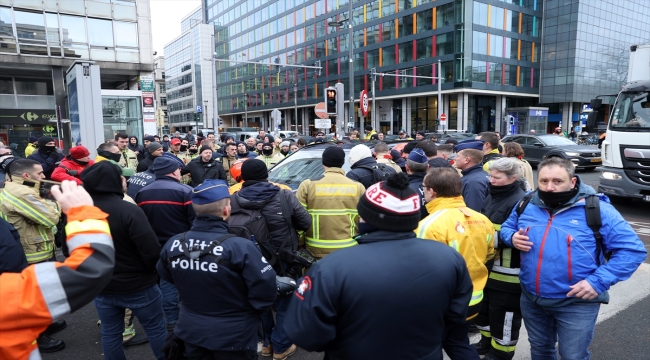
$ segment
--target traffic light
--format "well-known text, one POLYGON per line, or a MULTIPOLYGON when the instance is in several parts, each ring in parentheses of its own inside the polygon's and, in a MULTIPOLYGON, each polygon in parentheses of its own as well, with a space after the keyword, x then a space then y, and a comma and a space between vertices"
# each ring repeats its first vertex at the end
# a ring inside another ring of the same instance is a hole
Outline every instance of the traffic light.
POLYGON ((325 93, 325 101, 326 113, 329 115, 336 115, 337 113, 337 89, 334 87, 327 87, 325 93))

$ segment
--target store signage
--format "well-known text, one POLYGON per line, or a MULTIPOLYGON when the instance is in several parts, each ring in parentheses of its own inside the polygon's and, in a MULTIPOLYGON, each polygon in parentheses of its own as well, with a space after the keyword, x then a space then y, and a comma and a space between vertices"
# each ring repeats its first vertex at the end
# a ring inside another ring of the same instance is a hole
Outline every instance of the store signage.
POLYGON ((4 125, 25 124, 45 124, 52 120, 56 120, 56 111, 53 109, 0 109, 0 124, 4 125))

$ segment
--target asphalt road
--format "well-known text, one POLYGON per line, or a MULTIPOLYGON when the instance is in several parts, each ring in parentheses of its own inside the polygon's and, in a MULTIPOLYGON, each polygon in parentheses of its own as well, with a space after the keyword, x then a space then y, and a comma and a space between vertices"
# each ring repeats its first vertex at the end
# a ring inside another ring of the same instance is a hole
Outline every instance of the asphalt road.
MULTIPOLYGON (((591 349, 593 353, 592 359, 597 360, 605 359, 610 360, 646 360, 650 359, 650 303, 650 291, 634 292, 640 289, 647 290, 650 286, 650 275, 620 283, 614 287, 622 289, 611 298, 623 301, 621 304, 602 305, 600 318, 605 319, 597 325, 596 333, 591 349)), ((43 360, 73 360, 102 359, 102 354, 100 334, 96 325, 97 317, 94 305, 90 304, 67 317, 68 327, 53 337, 66 341, 66 349, 53 354, 42 354, 43 360)), ((636 230, 646 247, 650 252, 650 204, 637 201, 615 202, 614 205, 636 230)), ((154 359, 148 344, 126 349, 127 359, 154 359)), ((599 171, 581 172, 577 173, 585 183, 597 188, 599 171)), ((296 360, 315 360, 324 357, 319 353, 309 353, 300 349, 289 359, 296 360)), ((520 342, 521 350, 515 356, 515 360, 530 359, 526 341, 523 336, 520 342)), ((137 323, 136 328, 140 335, 144 333, 137 323)), ((646 258, 646 263, 650 263, 650 259, 646 258)), ((270 359, 259 356, 260 359, 270 359)))

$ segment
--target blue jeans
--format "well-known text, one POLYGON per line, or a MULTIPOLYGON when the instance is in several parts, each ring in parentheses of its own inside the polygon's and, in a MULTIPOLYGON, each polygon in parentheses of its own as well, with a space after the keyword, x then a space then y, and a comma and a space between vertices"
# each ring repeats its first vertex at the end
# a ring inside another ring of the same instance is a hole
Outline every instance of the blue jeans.
POLYGON ((278 297, 275 302, 276 312, 276 321, 275 326, 271 334, 271 342, 273 346, 273 353, 282 353, 291 347, 292 343, 288 337, 284 328, 284 322, 286 314, 290 301, 293 296, 289 296, 285 297, 278 297))
POLYGON ((147 289, 127 294, 99 294, 94 301, 101 323, 102 346, 106 360, 118 359, 122 360, 126 359, 122 343, 123 339, 125 309, 129 308, 138 319, 148 337, 150 346, 156 358, 162 360, 163 356, 162 349, 165 343, 167 333, 163 315, 161 290, 155 285, 147 289))
POLYGON ((174 326, 178 320, 180 311, 179 304, 179 295, 175 285, 164 280, 160 278, 160 289, 162 293, 163 308, 166 319, 167 327, 170 328, 174 326))
POLYGON ((600 305, 599 303, 579 303, 558 307, 541 307, 522 293, 520 304, 525 326, 527 330, 531 351, 531 360, 557 360, 556 340, 559 344, 559 354, 563 360, 590 360, 589 346, 592 340, 600 305))

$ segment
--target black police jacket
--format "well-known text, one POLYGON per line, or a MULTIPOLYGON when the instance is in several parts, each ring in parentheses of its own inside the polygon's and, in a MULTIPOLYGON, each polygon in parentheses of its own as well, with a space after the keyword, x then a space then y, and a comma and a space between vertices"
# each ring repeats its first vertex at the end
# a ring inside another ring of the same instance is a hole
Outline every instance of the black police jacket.
MULTIPOLYGON (((213 254, 220 256, 230 264, 217 263, 213 256, 205 255, 196 260, 187 259, 180 246, 181 233, 172 237, 163 247, 157 269, 161 278, 176 285, 182 302, 179 320, 176 324, 174 333, 182 340, 207 349, 219 351, 233 351, 256 350, 259 316, 274 303, 277 294, 275 272, 262 256, 260 251, 250 240, 232 236, 213 249, 213 254)), ((185 234, 185 240, 189 243, 208 246, 212 241, 228 233, 228 223, 218 216, 199 215, 195 220, 190 231, 185 234)))
POLYGON ((443 360, 442 345, 445 325, 454 326, 464 324, 472 291, 472 284, 463 258, 452 248, 436 241, 419 239, 411 232, 374 231, 357 238, 358 246, 337 250, 313 265, 304 277, 299 280, 285 317, 284 328, 290 340, 303 349, 310 351, 325 351, 327 359, 424 359, 443 360))

